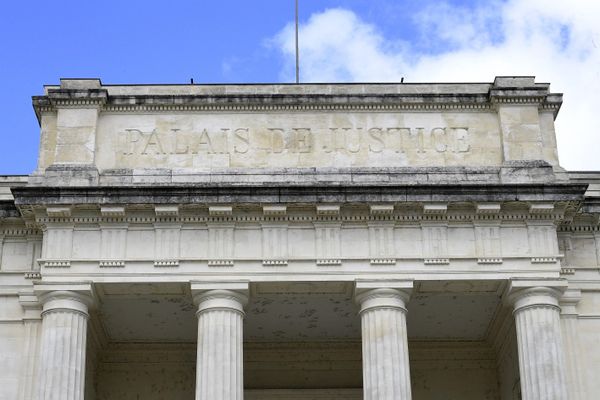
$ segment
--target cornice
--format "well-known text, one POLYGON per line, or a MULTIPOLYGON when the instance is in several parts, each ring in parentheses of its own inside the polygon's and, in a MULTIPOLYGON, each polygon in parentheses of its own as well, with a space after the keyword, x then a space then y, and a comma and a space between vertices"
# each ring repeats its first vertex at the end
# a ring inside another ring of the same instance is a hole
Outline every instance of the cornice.
POLYGON ((18 187, 12 189, 16 206, 20 208, 38 205, 78 205, 193 204, 270 204, 277 203, 281 204, 300 203, 306 204, 363 203, 488 202, 534 202, 545 201, 582 202, 587 185, 574 183, 480 184, 411 184, 376 185, 356 184, 330 186, 326 184, 303 185, 295 187, 286 182, 279 185, 224 186, 217 184, 169 186, 133 186, 59 187, 18 187))
MULTIPOLYGON (((348 111, 365 112, 376 111, 380 112, 393 111, 420 111, 424 112, 433 111, 463 111, 486 112, 495 110, 495 106, 490 103, 428 103, 362 104, 358 103, 350 104, 323 103, 311 104, 297 104, 293 105, 283 104, 225 104, 221 105, 207 104, 203 105, 187 104, 174 104, 170 105, 144 104, 123 105, 115 104, 103 104, 99 102, 78 100, 74 101, 69 100, 59 102, 55 104, 35 107, 38 117, 44 113, 55 113, 60 108, 81 108, 97 105, 102 113, 178 113, 219 112, 286 112, 337 111, 348 111)), ((546 111, 553 111, 556 115, 561 106, 556 104, 541 102, 535 99, 520 98, 504 99, 496 103, 507 104, 538 104, 540 109, 546 111)))
MULTIPOLYGON (((55 112, 58 108, 98 106, 102 112, 113 113, 160 112, 270 112, 293 111, 428 111, 462 110, 473 111, 494 111, 498 105, 515 104, 534 104, 545 110, 557 112, 562 102, 562 94, 549 93, 547 84, 534 84, 532 79, 522 87, 506 87, 491 85, 487 92, 472 90, 480 84, 469 84, 453 93, 438 92, 434 84, 428 90, 427 85, 420 85, 416 92, 411 92, 408 85, 394 89, 400 93, 389 92, 390 87, 374 84, 361 88, 372 92, 349 91, 342 85, 330 85, 332 93, 305 93, 300 87, 296 92, 282 93, 217 93, 210 91, 181 94, 141 94, 132 89, 132 95, 122 91, 117 94, 110 94, 110 86, 95 86, 91 88, 49 88, 46 95, 32 97, 38 119, 43 112, 55 112)), ((226 84, 223 90, 227 91, 226 84)))
POLYGON ((0 221, 4 219, 11 218, 20 218, 20 214, 19 211, 12 200, 10 201, 0 201, 0 221))

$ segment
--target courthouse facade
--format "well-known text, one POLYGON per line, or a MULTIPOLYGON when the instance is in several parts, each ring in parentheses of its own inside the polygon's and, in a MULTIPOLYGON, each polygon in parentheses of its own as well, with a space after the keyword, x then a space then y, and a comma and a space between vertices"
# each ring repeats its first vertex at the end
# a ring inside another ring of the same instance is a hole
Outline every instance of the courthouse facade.
MULTIPOLYGON (((105 85, 96 79, 63 79, 32 100, 42 133, 37 169, 28 176, 0 176, 0 400, 242 400, 308 399, 425 400, 593 400, 600 391, 600 173, 567 172, 559 166, 554 126, 563 98, 531 77, 497 77, 493 83, 447 84, 158 85, 105 85)), ((578 132, 568 132, 570 140, 578 140, 578 132)))

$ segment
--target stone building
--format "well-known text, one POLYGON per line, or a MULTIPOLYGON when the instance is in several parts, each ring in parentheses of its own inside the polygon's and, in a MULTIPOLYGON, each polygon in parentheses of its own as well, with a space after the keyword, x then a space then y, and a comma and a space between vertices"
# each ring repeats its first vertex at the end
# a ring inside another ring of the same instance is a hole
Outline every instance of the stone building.
POLYGON ((600 391, 600 189, 600 173, 565 172, 559 165, 553 124, 563 98, 530 77, 497 77, 493 83, 450 84, 161 85, 105 85, 96 79, 65 79, 32 99, 42 133, 38 166, 29 176, 0 176, 0 400, 195 400, 284 399, 459 400, 593 400, 600 391))

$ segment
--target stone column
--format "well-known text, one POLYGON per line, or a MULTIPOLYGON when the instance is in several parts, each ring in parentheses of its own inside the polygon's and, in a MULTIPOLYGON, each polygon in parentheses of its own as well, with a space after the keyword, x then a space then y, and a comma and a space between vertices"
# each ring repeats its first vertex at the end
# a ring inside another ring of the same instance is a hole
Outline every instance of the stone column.
POLYGON ((564 346, 567 370, 567 385, 570 400, 583 400, 587 392, 586 383, 584 376, 587 370, 584 364, 585 359, 582 355, 582 349, 580 345, 579 328, 578 320, 579 314, 577 310, 577 306, 582 297, 580 290, 574 289, 570 289, 565 292, 560 300, 562 328, 564 346))
POLYGON ((360 307, 362 331, 363 387, 363 395, 365 400, 411 400, 411 387, 406 318, 406 304, 409 298, 412 287, 412 282, 391 282, 356 282, 356 300, 360 307))
POLYGON ((542 286, 524 287, 513 282, 509 298, 514 306, 514 313, 517 334, 522 400, 567 400, 566 371, 563 345, 560 322, 560 309, 558 301, 562 293, 562 287, 542 286))
POLYGON ((91 304, 91 286, 87 284, 70 286, 64 285, 56 285, 42 285, 34 287, 35 291, 43 305, 38 376, 38 387, 36 400, 84 400, 84 387, 88 309, 91 304))
POLYGON ((248 282, 235 282, 233 283, 192 283, 192 292, 195 303, 198 307, 197 315, 198 319, 197 365, 196 376, 196 400, 243 400, 243 323, 244 313, 243 308, 248 300, 248 282))
POLYGON ((36 368, 39 358, 39 343, 41 324, 41 312, 42 310, 37 297, 34 293, 24 292, 19 294, 19 301, 24 310, 25 314, 23 320, 25 330, 24 337, 24 345, 22 359, 23 357, 20 378, 18 400, 31 400, 34 396, 37 381, 36 376, 36 368))

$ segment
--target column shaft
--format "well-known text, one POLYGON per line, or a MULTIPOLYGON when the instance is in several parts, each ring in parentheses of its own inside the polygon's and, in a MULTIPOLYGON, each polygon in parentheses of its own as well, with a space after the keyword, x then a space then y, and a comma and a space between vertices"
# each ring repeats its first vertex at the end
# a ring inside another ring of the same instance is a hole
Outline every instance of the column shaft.
POLYGON ((79 294, 66 292, 50 293, 42 297, 45 309, 42 313, 42 328, 40 342, 40 356, 39 360, 37 400, 84 400, 85 367, 88 309, 87 304, 79 294))
POLYGON ((199 308, 197 315, 198 320, 197 368, 196 375, 196 400, 243 400, 243 307, 248 298, 243 293, 227 290, 207 290, 194 298, 199 308))
POLYGON ((357 295, 357 300, 361 306, 363 374, 363 391, 365 400, 411 400, 410 370, 406 324, 406 314, 405 303, 409 296, 407 292, 394 289, 373 289, 357 295))
POLYGON ((521 386, 523 400, 567 400, 567 394, 564 352, 561 334, 560 317, 560 311, 557 300, 559 293, 550 288, 532 288, 523 290, 516 295, 514 314, 517 332, 521 386))
POLYGON ((203 313, 199 316, 197 357, 198 355, 197 392, 196 399, 221 399, 226 400, 243 399, 242 352, 242 317, 240 313, 224 310, 217 310, 203 313))

